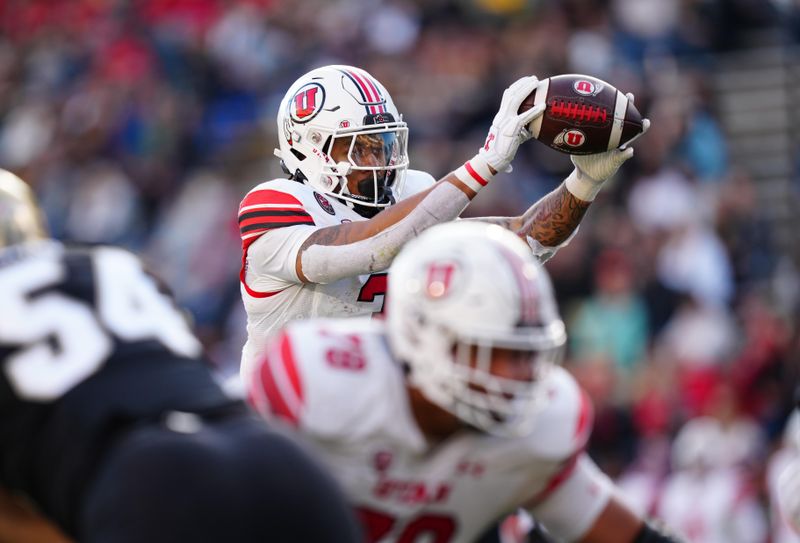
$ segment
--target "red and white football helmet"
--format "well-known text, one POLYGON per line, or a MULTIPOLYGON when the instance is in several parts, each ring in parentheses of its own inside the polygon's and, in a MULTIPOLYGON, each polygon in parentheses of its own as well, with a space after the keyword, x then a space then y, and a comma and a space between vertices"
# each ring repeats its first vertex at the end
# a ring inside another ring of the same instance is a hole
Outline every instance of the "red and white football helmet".
POLYGON ((390 270, 387 298, 387 323, 389 339, 393 352, 410 367, 409 379, 429 400, 475 427, 496 435, 523 435, 529 432, 536 413, 548 398, 542 382, 545 375, 559 360, 566 337, 565 326, 559 315, 549 278, 526 244, 511 232, 496 225, 471 221, 457 221, 433 227, 408 244, 396 258, 390 270), (532 379, 520 380, 494 375, 491 370, 494 347, 522 352, 522 359, 530 362, 532 379))
POLYGON ((408 165, 407 142, 407 128, 386 89, 366 71, 350 66, 332 65, 315 69, 299 78, 289 89, 281 103, 277 118, 279 139, 279 148, 274 152, 282 161, 283 167, 292 177, 309 185, 316 191, 333 196, 352 206, 361 214, 370 216, 395 202, 391 192, 398 190, 403 182, 408 165), (372 175, 359 182, 357 195, 348 189, 346 175, 356 171, 369 171, 372 175), (334 143, 341 138, 346 138, 347 160, 336 161, 331 155, 334 143))

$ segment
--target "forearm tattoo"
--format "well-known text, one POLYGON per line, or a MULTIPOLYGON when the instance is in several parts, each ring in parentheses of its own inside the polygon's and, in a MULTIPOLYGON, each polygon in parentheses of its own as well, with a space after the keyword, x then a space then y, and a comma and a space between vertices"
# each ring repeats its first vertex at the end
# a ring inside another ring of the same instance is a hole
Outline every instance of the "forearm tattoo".
POLYGON ((562 182, 559 187, 539 200, 522 215, 517 217, 482 217, 475 220, 497 224, 513 231, 521 237, 530 236, 535 239, 544 246, 551 247, 559 245, 568 239, 580 223, 591 203, 579 199, 570 193, 562 182))
POLYGON ((577 198, 567 190, 566 186, 562 183, 559 187, 538 201, 522 215, 520 228, 517 232, 521 235, 529 235, 545 246, 556 246, 566 241, 578 226, 583 218, 591 203, 577 198))

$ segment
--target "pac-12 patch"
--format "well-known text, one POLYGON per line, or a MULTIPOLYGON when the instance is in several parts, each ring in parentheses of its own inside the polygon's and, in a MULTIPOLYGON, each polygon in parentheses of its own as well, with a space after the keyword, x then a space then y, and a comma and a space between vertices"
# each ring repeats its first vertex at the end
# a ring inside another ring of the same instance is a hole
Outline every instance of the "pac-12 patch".
POLYGON ((326 212, 331 215, 335 215, 335 211, 331 203, 322 195, 314 191, 314 196, 316 200, 322 209, 326 212))

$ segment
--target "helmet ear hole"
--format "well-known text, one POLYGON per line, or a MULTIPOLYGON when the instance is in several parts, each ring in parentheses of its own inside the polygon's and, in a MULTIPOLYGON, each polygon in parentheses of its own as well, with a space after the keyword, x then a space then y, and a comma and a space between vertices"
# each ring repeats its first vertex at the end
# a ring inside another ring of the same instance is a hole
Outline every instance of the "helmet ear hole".
POLYGON ((306 159, 306 156, 295 148, 291 148, 290 151, 298 160, 302 161, 306 159))

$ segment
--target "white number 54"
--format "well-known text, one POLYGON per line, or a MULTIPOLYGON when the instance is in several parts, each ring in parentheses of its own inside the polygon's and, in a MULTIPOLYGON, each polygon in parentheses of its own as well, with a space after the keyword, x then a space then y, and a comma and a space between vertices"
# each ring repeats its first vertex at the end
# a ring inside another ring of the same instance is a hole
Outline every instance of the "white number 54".
POLYGON ((40 295, 31 295, 62 280, 66 269, 61 259, 35 258, 0 272, 0 344, 24 345, 4 361, 3 370, 15 392, 22 398, 34 401, 48 401, 56 399, 98 370, 111 353, 114 344, 109 332, 124 341, 155 339, 177 355, 190 357, 200 355, 201 346, 169 298, 159 292, 153 279, 144 272, 138 259, 130 253, 112 248, 95 249, 92 257, 95 282, 96 308, 58 292, 50 292, 40 295))

